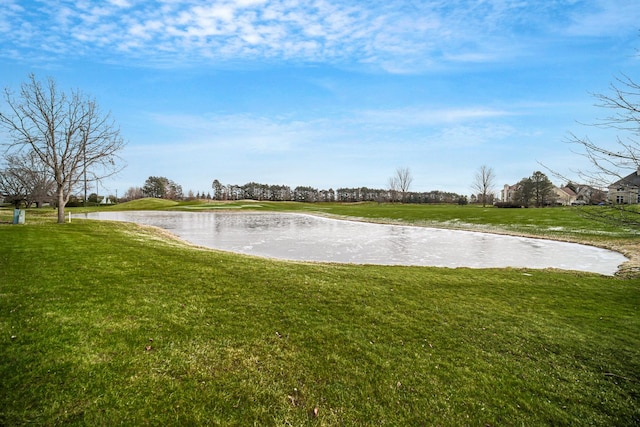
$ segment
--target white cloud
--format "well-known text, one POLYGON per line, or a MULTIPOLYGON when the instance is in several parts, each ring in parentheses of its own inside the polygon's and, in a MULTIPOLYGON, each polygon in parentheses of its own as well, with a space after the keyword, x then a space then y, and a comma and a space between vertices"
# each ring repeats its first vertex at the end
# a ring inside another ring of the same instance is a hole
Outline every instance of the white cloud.
POLYGON ((261 116, 249 114, 208 115, 172 114, 150 114, 155 126, 167 139, 164 143, 181 147, 181 152, 191 146, 203 153, 230 150, 240 155, 258 152, 268 154, 318 151, 331 152, 340 152, 344 157, 353 154, 361 155, 363 145, 371 149, 413 152, 444 144, 450 147, 473 146, 501 139, 516 133, 511 126, 498 120, 512 114, 506 111, 484 108, 454 109, 419 109, 377 110, 345 112, 339 116, 329 118, 301 119, 290 115, 272 116, 261 116))
POLYGON ((111 0, 99 4, 83 1, 62 3, 52 0, 42 0, 38 7, 25 9, 13 1, 4 0, 0 20, 0 33, 7 51, 17 46, 48 50, 49 43, 42 47, 42 40, 52 41, 52 46, 66 46, 66 55, 119 55, 127 51, 126 61, 145 59, 145 63, 215 61, 280 58, 307 61, 354 64, 368 64, 394 72, 410 72, 449 63, 486 62, 510 60, 527 53, 527 44, 539 39, 538 34, 551 28, 569 35, 592 35, 615 34, 622 28, 634 27, 640 17, 640 9, 627 0, 593 0, 589 2, 563 1, 544 3, 515 0, 488 0, 481 2, 466 0, 383 1, 349 2, 334 0, 161 0, 151 1, 111 0))
POLYGON ((454 123, 459 123, 507 116, 515 114, 506 111, 481 107, 476 108, 447 109, 411 108, 405 108, 390 110, 376 110, 364 111, 359 114, 361 120, 368 122, 377 126, 408 127, 432 126, 443 125, 454 123))
POLYGON ((24 8, 12 0, 0 0, 0 34, 5 33, 9 33, 13 28, 13 23, 18 20, 20 15, 24 13, 24 8))
POLYGON ((636 1, 622 0, 598 0, 586 4, 582 7, 575 10, 570 16, 572 21, 563 31, 573 36, 600 36, 610 34, 617 34, 630 28, 638 28, 638 22, 640 22, 640 6, 636 1))
POLYGON ((276 152, 294 150, 298 147, 320 140, 319 135, 324 133, 323 129, 327 127, 327 123, 321 120, 311 121, 306 122, 289 117, 267 117, 244 114, 214 115, 161 114, 151 114, 152 118, 161 128, 179 131, 174 140, 182 139, 190 141, 200 147, 205 146, 243 151, 276 152))
POLYGON ((120 8, 127 8, 131 7, 131 3, 127 0, 108 0, 109 3, 120 8))
POLYGON ((478 146, 493 142, 499 141, 505 138, 520 132, 508 125, 502 124, 489 124, 485 123, 477 126, 456 126, 443 128, 437 137, 439 141, 445 142, 448 146, 458 148, 463 147, 478 146))

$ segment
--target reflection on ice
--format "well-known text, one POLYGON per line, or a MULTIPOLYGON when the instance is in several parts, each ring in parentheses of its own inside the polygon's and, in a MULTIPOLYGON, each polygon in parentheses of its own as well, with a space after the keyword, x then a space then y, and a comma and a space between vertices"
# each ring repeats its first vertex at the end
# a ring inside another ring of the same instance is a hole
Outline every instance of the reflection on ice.
POLYGON ((387 225, 338 220, 299 214, 228 212, 123 211, 119 212, 98 212, 78 215, 83 218, 125 221, 160 227, 192 243, 217 249, 259 256, 293 260, 367 264, 486 268, 499 267, 554 268, 587 271, 610 275, 615 273, 619 265, 627 260, 619 253, 588 246, 544 240, 481 233, 407 226, 387 225))

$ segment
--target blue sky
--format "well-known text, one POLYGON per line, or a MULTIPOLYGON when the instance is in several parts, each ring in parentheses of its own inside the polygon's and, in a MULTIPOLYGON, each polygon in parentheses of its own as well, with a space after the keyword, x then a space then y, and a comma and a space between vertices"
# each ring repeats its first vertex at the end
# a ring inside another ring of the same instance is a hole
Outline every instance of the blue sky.
POLYGON ((588 166, 566 141, 570 131, 608 144, 614 136, 579 123, 592 123, 607 113, 595 107, 591 93, 605 92, 616 76, 623 72, 637 80, 640 69, 640 7, 632 0, 382 0, 362 1, 314 0, 68 0, 0 0, 0 86, 17 89, 32 71, 40 79, 52 76, 63 89, 77 88, 95 97, 103 110, 111 112, 128 144, 122 156, 128 166, 116 177, 102 182, 100 192, 123 194, 131 186, 142 186, 148 176, 165 176, 182 185, 184 191, 208 192, 214 178, 225 184, 260 183, 313 186, 318 188, 361 187, 384 188, 398 167, 409 167, 414 177, 413 191, 439 190, 470 194, 474 174, 483 163, 495 169, 498 187, 530 175, 544 165, 566 174, 588 166))

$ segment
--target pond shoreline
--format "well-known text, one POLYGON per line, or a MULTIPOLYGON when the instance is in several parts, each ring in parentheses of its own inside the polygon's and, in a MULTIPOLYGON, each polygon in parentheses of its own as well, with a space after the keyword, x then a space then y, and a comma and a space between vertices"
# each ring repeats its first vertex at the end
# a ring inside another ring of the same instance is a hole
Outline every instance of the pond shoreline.
POLYGON ((611 248, 567 239, 549 239, 531 234, 507 232, 481 227, 425 222, 415 223, 385 219, 374 220, 352 216, 313 212, 210 209, 198 210, 204 216, 194 219, 190 216, 197 213, 178 209, 169 209, 160 211, 119 211, 87 213, 79 218, 126 221, 157 227, 191 245, 267 258, 305 262, 393 265, 408 265, 453 268, 518 268, 571 270, 614 276, 620 274, 620 266, 628 264, 629 258, 611 248), (561 244, 577 244, 574 250, 561 244), (375 225, 399 228, 376 228, 375 225))
POLYGON ((307 214, 336 219, 348 220, 361 222, 394 225, 423 227, 475 232, 509 236, 539 239, 586 245, 617 252, 625 256, 629 260, 618 267, 615 277, 630 278, 640 277, 640 243, 620 242, 609 240, 601 240, 597 241, 588 239, 571 237, 553 236, 519 232, 483 225, 475 225, 467 223, 460 223, 457 225, 434 221, 412 222, 401 221, 388 218, 380 218, 374 219, 359 217, 339 215, 320 212, 304 212, 307 214))

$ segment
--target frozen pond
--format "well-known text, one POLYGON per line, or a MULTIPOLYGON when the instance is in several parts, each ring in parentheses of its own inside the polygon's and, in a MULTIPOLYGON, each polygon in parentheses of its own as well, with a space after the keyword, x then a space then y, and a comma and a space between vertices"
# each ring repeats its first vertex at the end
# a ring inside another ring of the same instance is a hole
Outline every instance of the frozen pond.
POLYGON ((79 218, 125 221, 163 228, 191 243, 221 250, 266 257, 293 260, 367 264, 486 268, 499 267, 553 268, 593 272, 608 275, 614 274, 626 258, 619 253, 589 246, 545 240, 482 233, 408 226, 388 225, 339 220, 295 213, 140 211, 98 212, 75 216, 79 218))

